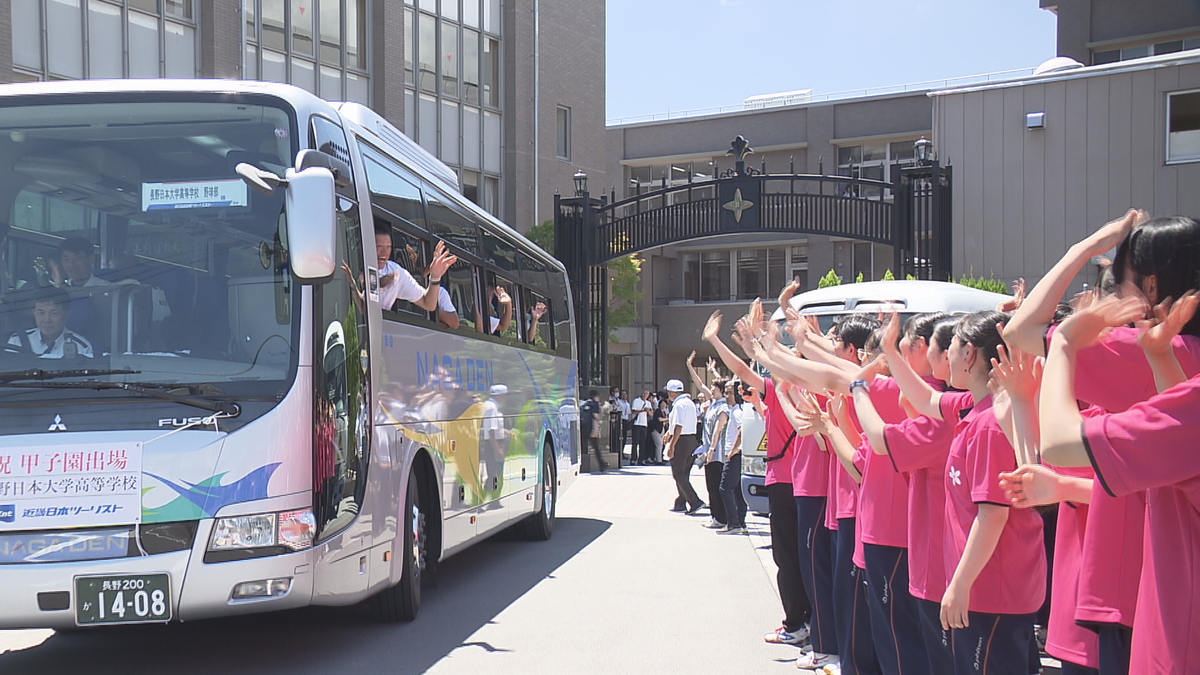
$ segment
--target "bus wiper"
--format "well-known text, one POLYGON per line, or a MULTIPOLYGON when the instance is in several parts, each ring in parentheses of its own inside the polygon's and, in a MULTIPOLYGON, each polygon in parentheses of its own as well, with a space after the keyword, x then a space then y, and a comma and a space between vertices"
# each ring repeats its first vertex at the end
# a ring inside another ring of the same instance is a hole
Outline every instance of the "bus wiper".
MULTIPOLYGON (((158 387, 169 386, 176 389, 176 385, 159 385, 147 386, 139 384, 93 380, 70 382, 16 382, 0 380, 0 387, 30 388, 81 389, 103 390, 108 389, 118 389, 137 393, 167 401, 174 402, 224 414, 233 417, 240 413, 240 406, 234 402, 216 401, 198 396, 177 394, 166 391, 158 391, 158 387)), ((92 374, 137 372, 139 371, 92 371, 92 374)))
POLYGON ((47 370, 36 368, 22 371, 13 371, 0 373, 0 383, 13 382, 23 380, 48 380, 75 377, 82 377, 124 374, 140 374, 141 370, 115 369, 86 369, 64 370, 47 370))

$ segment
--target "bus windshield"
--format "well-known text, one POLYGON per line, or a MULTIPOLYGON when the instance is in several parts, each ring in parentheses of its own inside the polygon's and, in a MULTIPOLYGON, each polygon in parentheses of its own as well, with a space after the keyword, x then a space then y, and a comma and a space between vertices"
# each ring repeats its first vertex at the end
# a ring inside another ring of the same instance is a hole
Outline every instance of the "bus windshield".
POLYGON ((124 382, 163 389, 169 385, 234 398, 278 399, 293 379, 297 364, 299 287, 289 273, 282 193, 266 196, 250 190, 234 171, 242 161, 281 175, 297 153, 294 116, 276 100, 263 97, 197 96, 173 100, 162 94, 107 95, 0 98, 0 362, 0 405, 59 397, 129 397, 129 390, 71 388, 72 381, 124 382), (21 385, 18 373, 38 370, 65 375, 86 370, 82 376, 57 378, 57 389, 21 385))

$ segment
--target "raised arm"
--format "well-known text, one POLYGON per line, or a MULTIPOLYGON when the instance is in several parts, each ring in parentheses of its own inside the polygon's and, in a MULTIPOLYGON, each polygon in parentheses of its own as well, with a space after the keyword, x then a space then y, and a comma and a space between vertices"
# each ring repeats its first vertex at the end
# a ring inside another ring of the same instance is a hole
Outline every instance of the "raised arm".
POLYGON ((1107 327, 1124 325, 1145 314, 1144 304, 1137 298, 1130 297, 1120 300, 1110 297, 1078 309, 1060 325, 1053 335, 1046 357, 1039 400, 1039 432, 1043 459, 1048 463, 1062 467, 1090 466, 1090 458, 1086 449, 1082 432, 1083 419, 1078 408, 1074 388, 1076 357, 1080 350, 1096 342, 1107 327))
POLYGON ((841 428, 833 423, 830 414, 814 407, 806 411, 801 412, 795 407, 788 392, 778 392, 780 396, 780 405, 790 420, 795 416, 804 429, 810 433, 815 433, 825 437, 829 441, 829 445, 844 469, 856 483, 861 483, 862 475, 855 466, 853 462, 856 447, 841 428), (794 414, 789 414, 789 409, 794 414))
POLYGON ((1160 393, 1188 379, 1177 358, 1171 342, 1191 319, 1195 312, 1200 296, 1194 291, 1190 291, 1174 302, 1169 298, 1160 303, 1154 310, 1155 316, 1154 323, 1139 334, 1137 339, 1145 354, 1153 372, 1157 391, 1160 393))
MULTIPOLYGON (((857 418, 865 436, 870 444, 873 452, 878 455, 884 455, 888 454, 885 437, 886 424, 877 411, 870 396, 869 387, 863 386, 856 386, 851 390, 857 418)), ((873 370, 869 367, 866 372, 874 377, 873 370)), ((870 381, 869 377, 857 378, 864 381, 870 381)))
POLYGON ((429 284, 424 293, 414 304, 427 311, 436 311, 438 303, 438 290, 441 279, 451 266, 457 262, 457 257, 449 253, 444 243, 439 241, 435 247, 433 258, 429 268, 429 284))
POLYGON ((903 395, 916 412, 936 420, 942 420, 940 405, 941 393, 932 387, 915 372, 899 350, 898 343, 900 321, 898 313, 893 312, 885 328, 881 342, 890 373, 899 386, 903 395))
POLYGON ((701 337, 716 350, 718 357, 733 374, 743 382, 761 392, 763 385, 763 377, 757 373, 745 362, 730 350, 720 339, 717 334, 720 330, 722 317, 720 310, 713 312, 706 324, 701 337))
POLYGON ((1070 247, 1067 252, 1032 289, 1008 322, 1005 333, 1005 340, 1009 345, 1034 355, 1045 355, 1045 331, 1053 320, 1058 303, 1068 290, 1074 278, 1090 259, 1107 251, 1118 245, 1136 225, 1147 217, 1146 213, 1131 208, 1124 216, 1108 223, 1091 235, 1070 247))
MULTIPOLYGON (((1006 391, 1010 400, 1012 421, 1011 435, 1008 439, 1014 450, 1017 465, 1041 464, 1037 407, 1037 395, 1042 375, 1044 360, 1015 348, 1011 353, 1001 344, 998 348, 998 358, 992 360, 992 378, 996 385, 1006 391)), ((1004 420, 999 420, 1004 429, 1004 420)), ((1010 433, 1006 427, 1006 437, 1010 433)))
POLYGON ((694 360, 697 353, 693 350, 686 359, 686 368, 692 383, 698 391, 707 392, 712 396, 716 396, 713 394, 714 388, 705 383, 696 371, 694 365, 694 360))

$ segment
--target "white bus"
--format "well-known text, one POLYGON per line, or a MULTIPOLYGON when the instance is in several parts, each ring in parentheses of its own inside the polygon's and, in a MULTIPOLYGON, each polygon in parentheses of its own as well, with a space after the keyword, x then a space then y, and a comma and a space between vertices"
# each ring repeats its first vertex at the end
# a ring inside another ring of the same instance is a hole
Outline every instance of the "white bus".
POLYGON ((558 262, 459 194, 456 174, 373 112, 355 103, 327 103, 295 87, 260 82, 133 80, 0 85, 0 345, 0 569, 5 585, 0 627, 84 627, 100 624, 181 621, 310 605, 344 605, 367 600, 382 620, 408 620, 419 611, 422 584, 440 560, 512 524, 533 540, 552 536, 557 498, 578 473, 575 346, 566 275, 558 262), (393 259, 422 284, 434 245, 443 241, 459 259, 443 278, 439 312, 427 312, 403 300, 382 308, 381 260, 390 237, 393 259))

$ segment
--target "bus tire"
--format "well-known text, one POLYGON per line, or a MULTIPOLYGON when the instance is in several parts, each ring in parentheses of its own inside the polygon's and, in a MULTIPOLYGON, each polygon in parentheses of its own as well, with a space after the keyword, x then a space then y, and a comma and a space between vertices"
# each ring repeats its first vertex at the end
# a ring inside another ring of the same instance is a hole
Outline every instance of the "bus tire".
POLYGON ((550 539, 553 534, 557 504, 557 483, 555 470, 554 453, 552 445, 548 441, 543 448, 541 479, 538 486, 541 499, 538 511, 532 514, 519 523, 519 532, 522 538, 532 541, 545 541, 550 539))
POLYGON ((420 492, 420 483, 414 469, 409 475, 402 521, 404 542, 403 552, 399 561, 403 566, 400 583, 372 596, 371 609, 377 619, 390 622, 411 621, 416 618, 421 602, 422 579, 427 559, 427 535, 426 514, 422 508, 423 503, 420 492))

